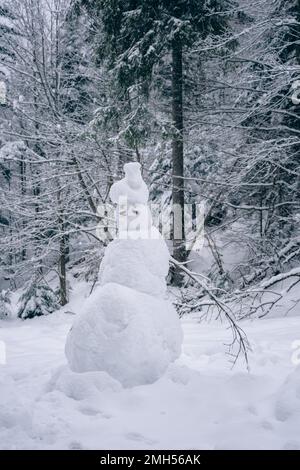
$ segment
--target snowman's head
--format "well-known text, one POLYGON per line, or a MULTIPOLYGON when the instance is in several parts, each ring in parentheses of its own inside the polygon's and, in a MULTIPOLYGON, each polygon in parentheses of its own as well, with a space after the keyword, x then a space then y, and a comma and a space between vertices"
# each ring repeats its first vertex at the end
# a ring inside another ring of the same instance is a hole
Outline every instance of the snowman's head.
POLYGON ((140 163, 136 162, 131 162, 124 165, 124 167, 125 177, 126 181, 131 188, 136 189, 141 185, 142 180, 141 171, 141 167, 140 163))

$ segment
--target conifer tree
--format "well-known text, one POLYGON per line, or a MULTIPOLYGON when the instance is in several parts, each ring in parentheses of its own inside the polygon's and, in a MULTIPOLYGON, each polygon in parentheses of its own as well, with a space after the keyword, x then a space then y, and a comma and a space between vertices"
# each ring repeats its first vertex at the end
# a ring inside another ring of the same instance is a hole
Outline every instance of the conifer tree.
POLYGON ((18 311, 18 317, 24 319, 29 319, 33 318, 37 316, 47 315, 52 313, 59 308, 59 303, 57 297, 51 288, 42 281, 35 277, 34 277, 23 294, 20 299, 20 305, 18 311))
POLYGON ((10 314, 10 303, 11 305, 10 295, 8 291, 3 290, 1 291, 0 292, 0 319, 5 319, 9 318, 10 314))
MULTIPOLYGON (((184 229, 184 128, 183 103, 184 70, 183 65, 185 52, 198 41, 206 38, 210 35, 220 35, 225 34, 228 27, 229 12, 232 2, 228 0, 217 0, 202 2, 195 0, 144 0, 140 1, 130 0, 125 1, 121 0, 81 0, 87 6, 89 13, 98 19, 103 31, 103 43, 99 49, 99 57, 108 59, 117 74, 120 86, 127 91, 137 85, 142 91, 147 93, 152 77, 153 67, 159 67, 161 58, 171 55, 171 71, 172 93, 170 106, 172 117, 172 159, 173 187, 172 192, 174 223, 173 255, 177 260, 182 262, 186 260, 184 229)), ((174 275, 174 283, 181 283, 181 274, 177 271, 174 275)))

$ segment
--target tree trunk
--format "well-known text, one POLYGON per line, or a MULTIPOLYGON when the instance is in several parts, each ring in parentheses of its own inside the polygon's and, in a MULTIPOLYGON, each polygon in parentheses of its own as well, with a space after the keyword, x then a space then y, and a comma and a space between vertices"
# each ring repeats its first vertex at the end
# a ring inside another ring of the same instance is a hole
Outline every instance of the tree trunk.
MULTIPOLYGON (((177 262, 182 262, 186 261, 185 233, 184 230, 184 162, 183 139, 183 78, 182 55, 182 45, 180 39, 174 39, 172 47, 172 117, 174 133, 172 143, 172 161, 173 175, 172 190, 173 212, 173 256, 177 262)), ((183 278, 182 271, 175 267, 173 272, 172 281, 175 285, 181 285, 183 278)))
MULTIPOLYGON (((26 165, 25 161, 24 156, 21 157, 20 168, 21 188, 21 194, 24 199, 26 192, 26 165)), ((21 251, 21 260, 24 261, 26 260, 26 250, 25 245, 23 245, 21 251)), ((24 233, 26 228, 25 225, 24 218, 22 218, 22 225, 24 233)))
POLYGON ((60 293, 60 303, 62 306, 66 305, 68 301, 67 290, 66 264, 67 260, 67 253, 66 255, 67 249, 67 240, 65 235, 64 234, 61 236, 60 243, 60 250, 59 267, 59 271, 60 293))
POLYGON ((58 189, 57 197, 58 209, 58 232, 60 237, 59 242, 59 257, 58 261, 59 283, 59 289, 60 303, 62 306, 66 305, 68 301, 67 278, 67 272, 66 267, 69 254, 69 237, 66 231, 66 226, 65 219, 64 210, 62 206, 62 198, 63 196, 60 189, 58 189))

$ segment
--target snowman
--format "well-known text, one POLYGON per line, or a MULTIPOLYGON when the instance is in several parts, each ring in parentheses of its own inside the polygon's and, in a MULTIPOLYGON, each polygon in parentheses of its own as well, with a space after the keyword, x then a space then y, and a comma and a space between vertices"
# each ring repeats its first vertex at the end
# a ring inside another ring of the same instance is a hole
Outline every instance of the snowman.
POLYGON ((74 372, 105 371, 125 387, 129 387, 152 383, 161 377, 169 365, 181 355, 182 331, 177 313, 166 297, 166 278, 169 266, 169 252, 165 242, 152 224, 151 214, 147 204, 149 195, 148 189, 142 178, 140 164, 132 162, 124 165, 125 177, 111 186, 110 198, 116 206, 118 235, 107 247, 101 265, 99 275, 99 286, 86 301, 82 313, 78 315, 68 335, 65 350, 70 367, 74 372))

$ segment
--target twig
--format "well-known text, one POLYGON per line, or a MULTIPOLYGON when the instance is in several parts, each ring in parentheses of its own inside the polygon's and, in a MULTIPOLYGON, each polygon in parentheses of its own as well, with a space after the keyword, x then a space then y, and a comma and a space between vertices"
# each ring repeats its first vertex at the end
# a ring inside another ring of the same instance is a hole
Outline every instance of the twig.
POLYGON ((237 324, 232 315, 232 313, 227 305, 226 305, 214 295, 212 291, 198 276, 172 257, 171 256, 170 260, 172 264, 181 270, 197 283, 205 291, 212 301, 215 306, 217 306, 219 312, 217 318, 222 318, 221 316, 222 312, 230 326, 232 333, 233 338, 231 343, 228 345, 229 349, 229 353, 233 356, 233 366, 235 365, 241 352, 243 354, 248 371, 249 369, 248 351, 250 348, 249 343, 246 334, 237 324), (237 342, 238 346, 238 350, 237 353, 232 355, 231 350, 237 342))

